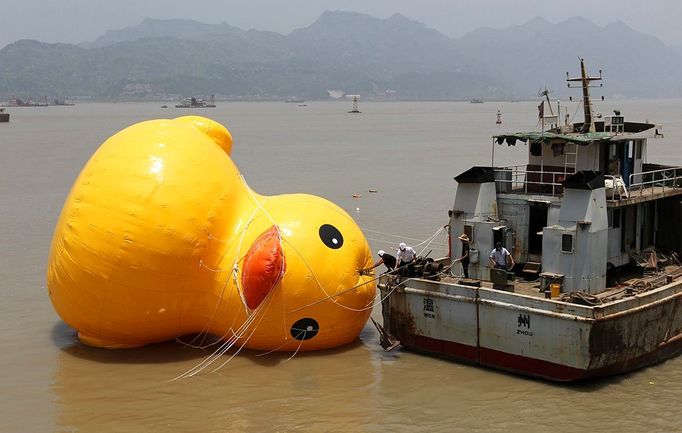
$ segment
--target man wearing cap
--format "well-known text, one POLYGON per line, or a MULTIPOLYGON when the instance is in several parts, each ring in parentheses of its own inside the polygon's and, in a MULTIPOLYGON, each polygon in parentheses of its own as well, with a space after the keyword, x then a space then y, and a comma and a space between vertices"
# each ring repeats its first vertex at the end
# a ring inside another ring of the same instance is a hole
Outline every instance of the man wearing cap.
POLYGON ((408 246, 404 242, 400 242, 397 254, 397 263, 396 268, 407 269, 407 274, 410 275, 412 270, 412 266, 413 262, 416 257, 416 252, 413 248, 408 246))
POLYGON ((468 267, 470 260, 469 252, 470 248, 470 240, 466 234, 460 234, 459 239, 462 243, 461 257, 454 260, 456 262, 460 262, 462 266, 463 270, 464 278, 469 278, 468 267))
POLYGON ((393 255, 387 253, 383 250, 379 250, 377 254, 381 258, 374 263, 372 267, 362 270, 366 272, 379 266, 383 263, 385 265, 389 273, 395 269, 397 260, 393 255))

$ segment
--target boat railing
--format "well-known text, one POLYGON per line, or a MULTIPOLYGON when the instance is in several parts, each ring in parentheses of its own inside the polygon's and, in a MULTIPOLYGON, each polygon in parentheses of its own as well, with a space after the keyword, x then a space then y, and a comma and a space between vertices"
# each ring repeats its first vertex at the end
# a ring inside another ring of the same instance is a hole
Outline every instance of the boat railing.
MULTIPOLYGON (((513 165, 494 168, 495 175, 496 189, 498 193, 509 193, 538 194, 556 196, 563 194, 562 182, 572 174, 558 171, 534 170, 529 170, 527 165, 513 165)), ((624 200, 636 195, 640 196, 656 192, 664 193, 673 188, 682 188, 682 167, 667 167, 655 166, 657 169, 634 173, 629 175, 627 185, 621 175, 604 175, 608 200, 624 200)))
POLYGON ((682 167, 667 167, 644 172, 629 174, 629 189, 631 196, 634 191, 640 196, 649 192, 659 191, 665 193, 667 189, 678 188, 682 187, 682 167))
POLYGON ((561 183, 573 173, 539 170, 529 170, 527 165, 512 165, 514 166, 498 167, 494 168, 497 193, 521 193, 525 194, 560 195, 563 193, 563 187, 561 183))

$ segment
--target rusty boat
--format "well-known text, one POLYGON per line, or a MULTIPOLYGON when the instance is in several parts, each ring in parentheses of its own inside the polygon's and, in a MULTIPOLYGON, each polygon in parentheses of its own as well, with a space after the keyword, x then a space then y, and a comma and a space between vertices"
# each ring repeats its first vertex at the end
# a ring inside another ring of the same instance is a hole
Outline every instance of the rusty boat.
POLYGON ((377 323, 383 347, 391 349, 399 344, 412 351, 553 381, 569 382, 624 373, 666 360, 682 353, 682 268, 679 256, 682 246, 682 167, 647 162, 648 139, 661 135, 656 125, 645 122, 628 122, 617 109, 609 116, 594 115, 589 88, 602 76, 588 76, 583 58, 579 77, 567 79, 569 85, 582 89, 583 123, 570 123, 568 117, 562 118, 561 107, 552 108, 548 97, 538 108, 540 131, 501 134, 493 137, 492 166, 475 166, 455 177, 458 186, 447 226, 450 241, 448 256, 394 273, 383 274, 378 280, 382 298, 383 327, 377 323), (527 163, 519 166, 494 166, 494 147, 507 144, 527 153, 527 163), (489 255, 499 241, 513 256, 515 265, 511 270, 490 268, 489 255), (461 233, 470 239, 469 278, 463 278, 457 259, 462 253, 461 233))

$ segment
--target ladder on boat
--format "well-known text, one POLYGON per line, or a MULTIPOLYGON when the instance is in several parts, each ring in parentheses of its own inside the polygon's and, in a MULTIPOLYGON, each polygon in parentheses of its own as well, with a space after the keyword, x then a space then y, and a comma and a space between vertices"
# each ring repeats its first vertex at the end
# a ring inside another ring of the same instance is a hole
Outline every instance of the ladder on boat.
POLYGON ((564 175, 576 173, 577 164, 578 146, 575 142, 566 142, 564 149, 565 160, 564 167, 564 175))

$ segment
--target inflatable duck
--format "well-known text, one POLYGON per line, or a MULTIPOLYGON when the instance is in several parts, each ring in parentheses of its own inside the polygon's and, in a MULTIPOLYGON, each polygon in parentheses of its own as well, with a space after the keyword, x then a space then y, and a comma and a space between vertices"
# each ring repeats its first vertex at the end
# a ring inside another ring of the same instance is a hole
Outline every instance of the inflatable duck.
POLYGON ((231 158, 232 138, 226 127, 203 117, 191 116, 147 121, 123 129, 103 143, 82 170, 66 200, 53 237, 47 269, 47 285, 53 306, 63 320, 78 331, 79 340, 88 345, 109 348, 135 347, 190 334, 209 333, 250 349, 291 351, 325 349, 354 341, 369 317, 376 291, 375 281, 359 271, 373 265, 367 241, 353 219, 338 206, 322 198, 304 194, 260 196, 249 188, 231 158))

